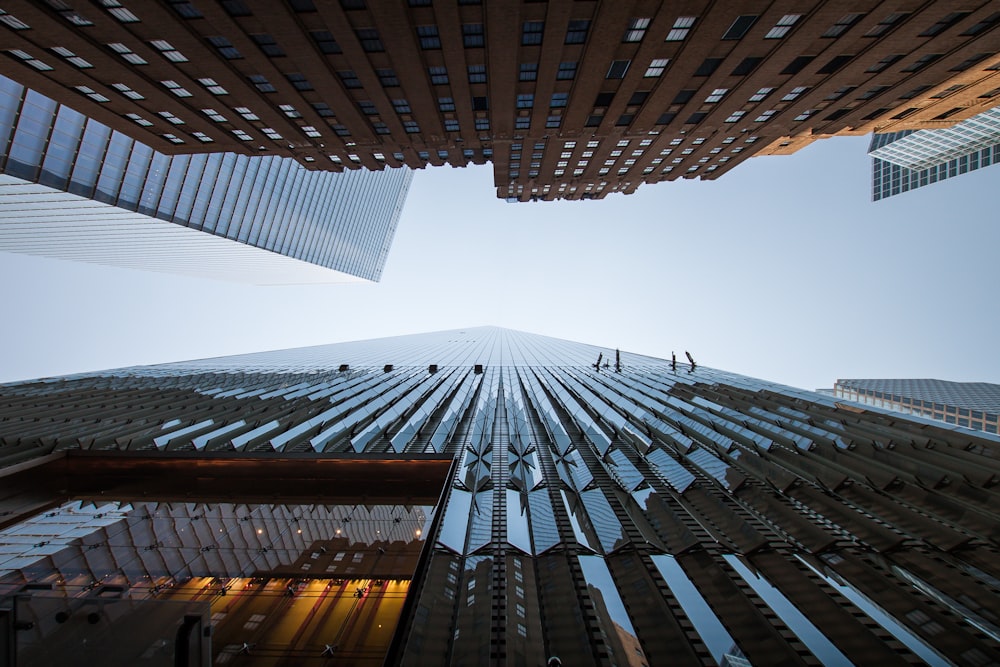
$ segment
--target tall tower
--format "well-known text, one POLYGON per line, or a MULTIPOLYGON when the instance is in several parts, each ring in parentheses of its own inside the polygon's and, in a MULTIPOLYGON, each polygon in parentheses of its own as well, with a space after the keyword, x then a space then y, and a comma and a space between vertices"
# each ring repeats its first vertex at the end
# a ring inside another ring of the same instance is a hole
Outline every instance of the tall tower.
POLYGON ((310 170, 288 157, 228 153, 164 154, 54 100, 0 75, 0 251, 12 252, 260 284, 284 284, 377 281, 382 273, 412 176, 410 169, 340 174, 310 170))
MULTIPOLYGON (((1000 659, 999 597, 998 436, 915 421, 874 408, 838 405, 833 398, 714 369, 491 327, 477 328, 136 368, 11 384, 0 387, 0 448, 5 490, 0 583, 35 625, 15 632, 33 655, 59 647, 70 627, 79 639, 124 623, 96 610, 98 592, 137 605, 132 614, 151 613, 167 602, 204 605, 183 617, 218 626, 214 660, 238 666, 264 655, 309 664, 379 664, 543 664, 555 655, 568 664, 986 664, 1000 659), (64 604, 64 624, 56 623, 54 604, 64 604)), ((187 621, 161 624, 165 652, 187 621)))

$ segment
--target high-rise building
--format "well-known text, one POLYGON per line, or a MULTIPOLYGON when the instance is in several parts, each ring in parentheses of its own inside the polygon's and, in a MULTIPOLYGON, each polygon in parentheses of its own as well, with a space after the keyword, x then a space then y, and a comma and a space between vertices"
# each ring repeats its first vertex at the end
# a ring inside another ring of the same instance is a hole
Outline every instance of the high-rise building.
POLYGON ((873 159, 873 200, 878 200, 976 170, 1000 162, 1000 107, 995 107, 948 128, 874 134, 868 153, 873 159))
POLYGON ((833 389, 833 396, 840 398, 899 412, 925 417, 964 427, 996 434, 1000 423, 1000 385, 982 382, 957 382, 934 379, 837 379, 833 389))
POLYGON ((353 282, 380 278, 413 173, 409 169, 369 172, 334 173, 308 170, 289 157, 224 153, 166 155, 41 94, 0 75, 0 251, 5 251, 262 284, 353 282))
POLYGON ((90 655, 103 649, 101 664, 133 664, 181 653, 223 664, 543 665, 555 655, 566 665, 931 664, 982 665, 1000 661, 1000 518, 996 496, 1000 436, 926 422, 719 370, 502 329, 478 328, 101 372, 0 386, 0 580, 0 616, 28 664, 59 664, 63 654, 90 655))
POLYGON ((611 192, 633 192, 640 184, 680 178, 715 178, 754 153, 790 153, 822 136, 948 126, 995 104, 1000 84, 996 59, 1000 14, 992 1, 810 0, 788 5, 749 2, 670 4, 648 1, 582 3, 569 0, 502 3, 363 0, 274 2, 269 0, 118 2, 84 6, 78 3, 17 0, 6 3, 0 19, 11 76, 167 154, 219 151, 289 156, 316 170, 493 163, 497 196, 511 200, 600 198, 611 192))

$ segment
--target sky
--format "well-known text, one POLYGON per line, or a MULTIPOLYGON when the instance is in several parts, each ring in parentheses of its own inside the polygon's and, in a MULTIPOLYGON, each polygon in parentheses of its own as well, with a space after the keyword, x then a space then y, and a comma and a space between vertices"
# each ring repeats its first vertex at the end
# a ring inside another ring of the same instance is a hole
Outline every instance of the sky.
POLYGON ((697 363, 808 389, 831 387, 836 378, 930 377, 950 380, 1000 382, 1000 357, 997 353, 1000 222, 994 199, 1000 168, 990 167, 878 202, 871 202, 867 137, 820 140, 792 156, 753 157, 714 181, 685 180, 641 186, 634 195, 611 194, 601 201, 509 203, 496 199, 491 166, 429 168, 416 173, 380 284, 257 286, 0 253, 3 317, 0 327, 0 382, 88 371, 482 325, 496 325, 666 358, 689 350, 697 363))

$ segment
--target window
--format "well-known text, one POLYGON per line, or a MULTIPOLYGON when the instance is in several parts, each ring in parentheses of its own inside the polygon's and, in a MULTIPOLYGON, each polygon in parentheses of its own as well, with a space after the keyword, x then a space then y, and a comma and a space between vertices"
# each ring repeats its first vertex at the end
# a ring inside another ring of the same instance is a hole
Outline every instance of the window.
POLYGON ((439 97, 438 102, 439 110, 443 112, 448 112, 455 111, 455 106, 453 98, 449 97, 439 97))
POLYGON ((344 70, 342 71, 338 71, 337 73, 346 89, 358 89, 363 87, 355 72, 351 70, 344 70))
POLYGON ((483 96, 473 96, 472 100, 473 106, 473 111, 488 111, 488 101, 487 97, 483 96))
POLYGON ((623 79, 630 65, 630 60, 617 60, 612 62, 606 76, 607 79, 623 79))
POLYGON ((279 140, 283 138, 277 131, 272 128, 262 128, 260 131, 269 138, 273 140, 279 140))
POLYGON ((332 33, 324 30, 318 31, 310 31, 310 35, 321 52, 325 54, 338 54, 342 53, 342 49, 336 41, 332 33))
POLYGON ((863 36, 867 37, 881 37, 908 17, 910 13, 901 12, 890 14, 871 29, 863 36))
POLYGON ((632 42, 641 42, 650 23, 651 18, 631 18, 622 41, 627 43, 632 42))
POLYGON ((361 44, 364 51, 369 52, 384 52, 384 47, 375 28, 361 28, 355 30, 356 35, 361 44))
POLYGON ((565 44, 581 44, 586 42, 590 25, 590 20, 571 20, 569 23, 566 37, 565 44))
POLYGON ((551 95, 550 106, 552 108, 563 108, 567 106, 568 100, 568 93, 555 93, 551 95))
POLYGON ((557 115, 548 115, 547 118, 545 128, 559 128, 561 121, 561 117, 557 115))
POLYGON ((475 129, 478 131, 486 131, 490 129, 489 120, 487 119, 475 119, 475 129))
POLYGON ((649 95, 649 91, 636 91, 630 98, 628 102, 627 106, 641 106, 645 101, 649 95))
POLYGON ((260 92, 269 93, 273 93, 277 91, 271 83, 262 75, 249 75, 248 79, 260 92))
POLYGON ((417 33, 421 48, 426 50, 435 49, 440 49, 441 45, 437 25, 425 25, 423 26, 417 26, 417 33))
POLYGON ((577 61, 571 62, 560 62, 557 74, 557 80, 571 80, 575 78, 577 67, 577 61))
POLYGON ((675 105, 680 104, 684 104, 690 101, 693 97, 696 91, 692 90, 680 90, 671 103, 671 104, 675 105))
POLYGON ((865 15, 860 13, 847 14, 842 17, 823 33, 821 37, 828 38, 835 38, 839 37, 845 33, 859 21, 865 15))
POLYGON ((383 87, 398 87, 400 84, 395 72, 390 68, 376 69, 376 73, 383 87))
POLYGON ((74 87, 78 92, 97 102, 103 103, 111 101, 110 99, 102 94, 98 93, 90 87, 83 85, 78 85, 74 87))
POLYGON ((993 55, 989 53, 980 53, 972 56, 961 63, 953 67, 949 71, 955 72, 967 70, 980 62, 993 55))
MULTIPOLYGON (((839 99, 845 95, 856 89, 856 86, 845 86, 838 89, 827 96, 824 100, 831 101, 839 99)), ((923 88, 926 90, 928 87, 923 88)))
POLYGON ((126 113, 125 117, 133 121, 141 126, 147 127, 153 125, 153 123, 137 114, 133 113, 126 113))
POLYGON ((780 73, 784 75, 792 75, 797 74, 811 62, 816 57, 807 55, 797 57, 787 66, 780 73))
POLYGON ((190 60, 176 49, 166 40, 153 40, 148 43, 159 51, 166 59, 175 62, 187 62, 190 60))
POLYGON ((449 81, 446 67, 429 67, 428 70, 432 85, 447 85, 449 81))
POLYGON ((63 47, 54 47, 49 50, 62 57, 77 68, 83 69, 92 68, 92 64, 84 59, 76 55, 71 51, 63 47))
POLYGON ((246 120, 256 121, 261 119, 247 107, 234 107, 233 110, 237 112, 240 116, 246 120))
POLYGON ((1000 11, 991 15, 985 19, 975 24, 960 34, 963 36, 976 36, 987 30, 1000 21, 1000 11))
POLYGON ((665 41, 683 41, 688 35, 690 30, 696 21, 696 17, 682 17, 677 19, 665 39, 665 41))
POLYGON ((815 114, 818 110, 814 109, 810 109, 803 112, 797 116, 792 120, 797 121, 802 121, 806 120, 811 116, 815 114))
POLYGON ((331 108, 330 108, 328 104, 320 102, 312 102, 311 105, 314 109, 317 114, 321 117, 334 117, 335 115, 331 108))
POLYGON ((478 24, 462 24, 463 44, 465 48, 477 48, 484 47, 485 43, 484 25, 480 23, 478 24))
POLYGON ((459 121, 450 119, 444 121, 445 130, 449 132, 459 132, 460 130, 459 121))
POLYGON ((664 71, 669 62, 669 59, 652 59, 644 75, 647 78, 660 77, 664 71))
POLYGON ((403 125, 405 132, 411 134, 420 132, 420 129, 416 121, 404 121, 403 125))
POLYGON ((948 14, 940 20, 920 34, 920 36, 931 37, 939 34, 968 16, 971 12, 953 12, 948 14))
POLYGON ((373 102, 366 100, 361 100, 357 102, 359 107, 364 114, 372 116, 374 115, 378 115, 378 111, 373 102))
MULTIPOLYGON (((365 0, 340 0, 341 7, 346 10, 362 10, 366 8, 365 0)), ((357 559, 355 562, 359 562, 357 559)))
POLYGON ((534 94, 518 94, 517 97, 516 107, 519 109, 529 109, 533 107, 533 102, 534 94))
POLYGON ((765 36, 765 39, 779 39, 784 37, 801 17, 799 14, 789 14, 783 16, 768 32, 765 36))
POLYGON ((15 30, 23 30, 30 29, 30 26, 14 16, 5 11, 0 8, 0 22, 15 30))
POLYGON ((712 93, 705 99, 705 104, 710 104, 719 102, 725 95, 728 91, 728 89, 723 89, 714 89, 712 93))
POLYGON ((942 57, 943 54, 926 54, 912 64, 902 70, 904 72, 916 72, 921 70, 942 57))
POLYGON ((853 54, 845 54, 836 56, 833 58, 817 71, 820 74, 832 74, 838 70, 854 58, 853 54))
POLYGON ((123 83, 112 83, 111 87, 119 91, 121 94, 130 99, 136 100, 140 100, 144 99, 144 96, 132 89, 127 85, 123 83))
POLYGON ((468 65, 468 76, 470 84, 481 83, 486 83, 486 65, 468 65))
POLYGON ((614 98, 614 92, 603 92, 599 93, 595 100, 594 105, 596 107, 605 107, 609 106, 612 102, 614 98))
POLYGON ((733 123, 737 122, 745 115, 746 111, 733 111, 730 116, 725 119, 724 123, 733 123))
MULTIPOLYGON (((132 12, 124 7, 116 0, 103 0, 101 3, 107 10, 110 15, 120 22, 127 23, 140 22, 140 19, 132 12)), ((67 16, 71 22, 77 25, 92 25, 92 23, 83 19, 87 23, 81 23, 67 16)), ((62 12, 65 17, 66 12, 62 12)), ((76 16, 81 19, 84 17, 76 16)), ((76 14, 74 11, 72 14, 76 14)))
POLYGON ((205 38, 225 59, 243 59, 242 55, 227 38, 220 36, 213 36, 205 38))
POLYGON ((172 143, 177 144, 185 143, 182 139, 171 133, 166 133, 161 135, 163 137, 172 143))
POLYGON ((229 15, 235 17, 242 17, 251 16, 252 14, 248 7, 240 0, 223 0, 220 3, 229 15))
POLYGON ((519 81, 535 81, 537 78, 538 63, 521 63, 520 66, 519 81))
POLYGON ((868 90, 856 99, 865 100, 871 99, 879 95, 889 89, 892 86, 886 85, 880 85, 868 90))
POLYGON ((121 55, 121 57, 129 63, 135 65, 145 65, 149 63, 139 55, 135 53, 127 46, 121 43, 110 43, 106 45, 112 50, 121 55))
POLYGON ((191 3, 184 0, 168 0, 175 12, 181 17, 186 19, 201 18, 203 15, 191 3))
POLYGON ((756 21, 758 17, 757 15, 740 15, 734 22, 722 37, 723 40, 739 40, 745 35, 756 21))
POLYGON ((708 113, 696 112, 687 119, 686 124, 695 124, 699 123, 704 120, 708 113))
POLYGON ((179 97, 190 97, 193 95, 174 80, 165 80, 160 82, 164 87, 168 89, 174 94, 179 97))
POLYGON ((526 130, 530 128, 530 124, 531 120, 527 115, 526 117, 519 117, 515 119, 515 129, 522 129, 526 130))
POLYGON ((287 73, 285 75, 287 80, 299 91, 307 91, 314 90, 313 86, 304 75, 297 73, 287 73))
POLYGON ((522 45, 540 45, 542 42, 544 27, 544 22, 540 21, 525 21, 522 27, 522 45))
POLYGON ((794 88, 781 98, 781 101, 792 101, 794 100, 809 89, 808 87, 800 87, 802 86, 794 88))
POLYGON ((773 116, 777 113, 777 110, 772 110, 763 111, 759 116, 755 118, 754 122, 759 122, 757 123, 766 122, 773 116))
POLYGON ((206 108, 201 109, 203 114, 204 114, 212 120, 216 122, 227 122, 226 118, 219 113, 214 109, 206 108))
POLYGON ((868 68, 865 72, 874 73, 882 71, 903 58, 903 54, 890 54, 868 68))
POLYGON ((761 57, 747 57, 737 65, 731 73, 732 76, 744 76, 751 73, 764 59, 761 57))
POLYGON ((264 54, 270 57, 282 57, 286 55, 285 51, 279 46, 272 35, 264 33, 252 34, 250 36, 264 54))
POLYGON ((319 138, 323 135, 313 126, 301 126, 300 129, 303 133, 309 137, 314 138, 319 138))
POLYGON ((710 76, 719 66, 723 60, 722 58, 706 58, 695 72, 693 76, 705 77, 710 76))

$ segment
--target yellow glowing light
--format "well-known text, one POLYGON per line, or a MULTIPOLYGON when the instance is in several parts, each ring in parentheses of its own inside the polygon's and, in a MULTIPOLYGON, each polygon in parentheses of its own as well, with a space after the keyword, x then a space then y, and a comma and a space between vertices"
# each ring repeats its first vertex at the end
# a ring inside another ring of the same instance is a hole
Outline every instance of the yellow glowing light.
POLYGON ((261 529, 257 529, 257 532, 258 534, 262 534, 263 530, 261 529))

